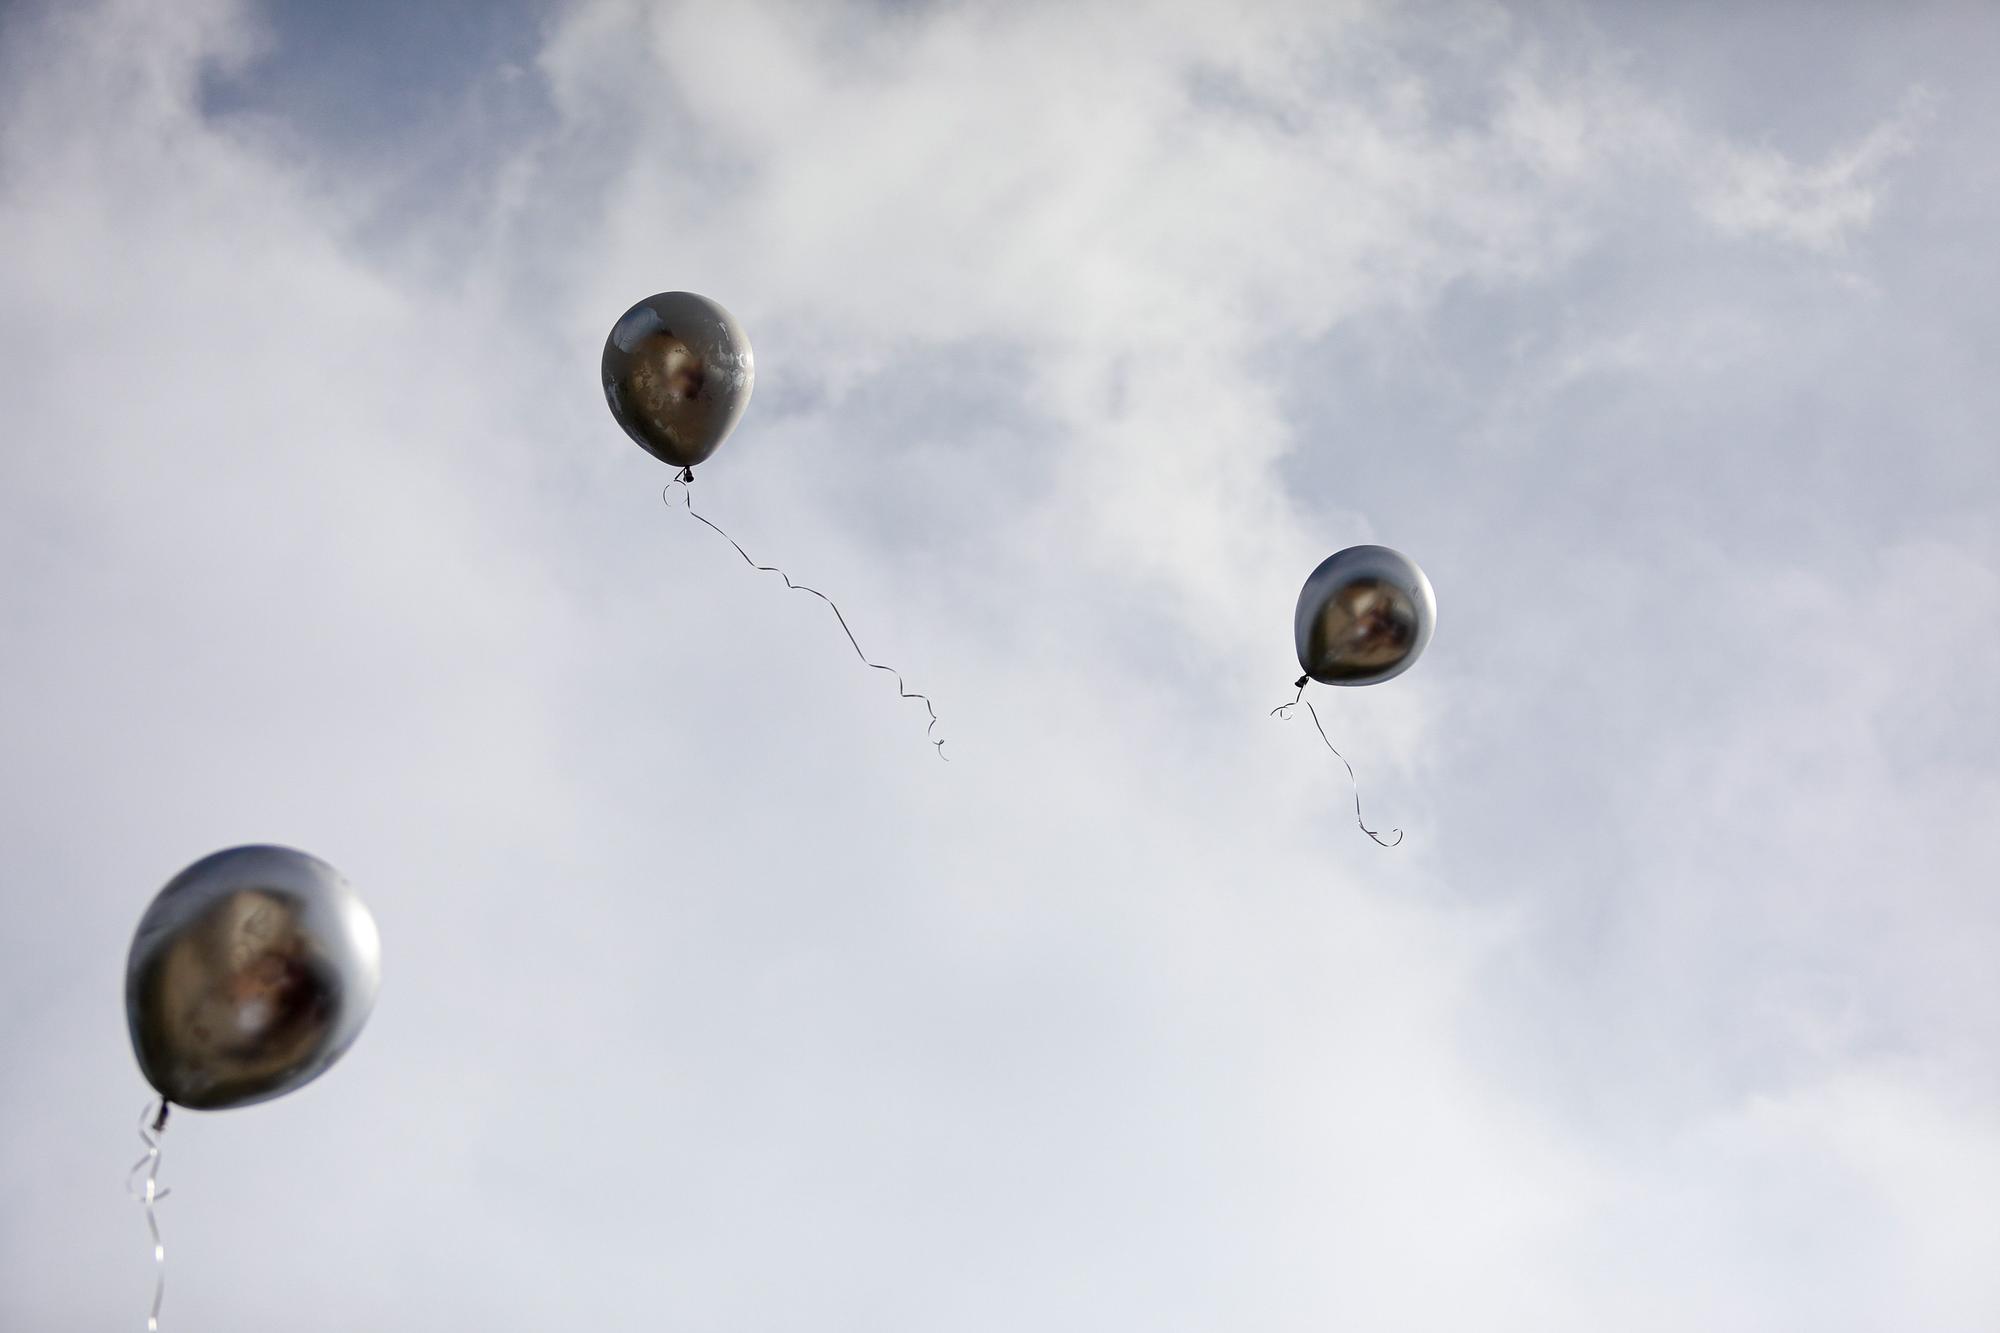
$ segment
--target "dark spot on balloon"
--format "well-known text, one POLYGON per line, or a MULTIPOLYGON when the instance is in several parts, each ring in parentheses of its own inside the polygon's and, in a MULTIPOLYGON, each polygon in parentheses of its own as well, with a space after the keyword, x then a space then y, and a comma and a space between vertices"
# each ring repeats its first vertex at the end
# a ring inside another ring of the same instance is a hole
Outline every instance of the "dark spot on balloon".
POLYGON ((1418 631, 1417 610, 1405 592, 1386 580, 1363 577, 1337 589, 1328 600, 1314 629, 1315 660, 1322 662, 1326 673, 1339 680, 1370 676, 1400 662, 1414 648, 1418 631))

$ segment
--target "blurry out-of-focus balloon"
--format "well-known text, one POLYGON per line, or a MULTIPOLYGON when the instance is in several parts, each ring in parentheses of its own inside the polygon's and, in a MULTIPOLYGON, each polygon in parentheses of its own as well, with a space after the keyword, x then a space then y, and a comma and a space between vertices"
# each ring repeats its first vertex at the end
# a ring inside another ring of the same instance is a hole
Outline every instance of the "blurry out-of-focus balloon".
POLYGON ((665 292, 641 300, 621 316, 606 339, 601 365, 603 386, 612 415, 631 438, 651 454, 674 467, 692 468, 713 454, 744 413, 753 389, 754 369, 751 345, 737 320, 713 300, 688 292, 665 292))
POLYGON ((1429 642, 1435 625, 1435 597, 1429 580, 1410 558, 1391 548, 1364 544, 1342 550, 1324 560, 1304 582, 1295 613, 1295 643, 1300 666, 1309 677, 1328 685, 1359 686, 1386 681, 1411 667, 1429 642))
POLYGON ((155 897, 138 926, 128 961, 126 995, 128 1024, 140 1070, 167 1101, 195 1109, 224 1109, 274 1098, 302 1086, 329 1068, 356 1039, 371 1011, 379 987, 380 947, 377 927, 369 911, 333 867, 302 852, 275 846, 244 846, 209 855, 178 874, 155 897))

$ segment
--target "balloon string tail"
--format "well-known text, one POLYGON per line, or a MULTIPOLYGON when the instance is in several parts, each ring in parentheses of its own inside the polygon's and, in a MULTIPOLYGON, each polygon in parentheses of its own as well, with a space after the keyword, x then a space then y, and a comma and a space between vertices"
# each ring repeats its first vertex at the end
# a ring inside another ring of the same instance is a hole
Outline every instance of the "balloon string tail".
POLYGON ((903 677, 894 668, 872 660, 862 648, 838 605, 820 590, 795 582, 783 569, 757 563, 734 538, 700 512, 693 509, 691 498, 692 468, 683 468, 662 492, 663 503, 671 508, 673 487, 680 487, 684 507, 692 517, 723 538, 754 571, 777 574, 790 590, 806 593, 818 598, 830 608, 858 659, 869 668, 889 674, 895 680, 900 698, 917 700, 924 704, 930 719, 926 735, 941 760, 949 761, 944 751, 945 740, 934 735, 940 721, 932 700, 925 694, 908 690, 903 677))
POLYGON ((128 1171, 127 1190, 143 1207, 151 1239, 155 1273, 154 1291, 147 1319, 148 1333, 157 1333, 165 1286, 165 1253, 155 1205, 168 1196, 171 1190, 160 1188, 158 1181, 161 1159, 160 1142, 167 1126, 170 1103, 164 1097, 155 1104, 150 1102, 142 1113, 137 1132, 147 1151, 128 1171))
POLYGON ((1369 828, 1363 817, 1357 777, 1351 763, 1333 746, 1311 702, 1303 699, 1304 688, 1311 677, 1303 675, 1296 684, 1297 692, 1294 699, 1272 709, 1272 715, 1288 721, 1293 709, 1303 702, 1328 750, 1339 760, 1348 771, 1353 792, 1357 826, 1378 845, 1392 848, 1401 842, 1403 835, 1401 828, 1390 829, 1394 839, 1385 841, 1378 832, 1369 828))

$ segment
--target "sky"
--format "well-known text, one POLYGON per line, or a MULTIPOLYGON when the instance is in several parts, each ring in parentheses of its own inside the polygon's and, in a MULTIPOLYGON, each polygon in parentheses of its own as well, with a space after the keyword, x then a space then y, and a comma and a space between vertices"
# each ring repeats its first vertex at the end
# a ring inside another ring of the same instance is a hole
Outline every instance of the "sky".
POLYGON ((293 844, 340 867, 381 924, 385 982, 368 1030, 319 1082, 255 1108, 177 1116, 165 1139, 166 1330, 1147 1330, 1988 1330, 2000 1324, 2000 701, 2000 312, 1999 11, 1983 4, 1159 3, 354 4, 20 0, 0 12, 0 1069, 0 1329, 140 1328, 153 1283, 143 1216, 120 1189, 145 1101, 121 1008, 129 934, 157 888, 199 856, 248 841, 293 844), (948 765, 926 745, 924 711, 854 659, 831 617, 660 500, 671 473, 617 431, 595 378, 605 331, 635 299, 678 288, 720 300, 755 344, 756 394, 694 495, 755 556, 835 595, 867 650, 936 701, 948 765), (1376 688, 1310 692, 1392 850, 1355 829, 1345 773, 1286 701, 1297 587, 1327 553, 1369 541, 1408 551, 1437 589, 1438 633, 1415 669, 1376 688))

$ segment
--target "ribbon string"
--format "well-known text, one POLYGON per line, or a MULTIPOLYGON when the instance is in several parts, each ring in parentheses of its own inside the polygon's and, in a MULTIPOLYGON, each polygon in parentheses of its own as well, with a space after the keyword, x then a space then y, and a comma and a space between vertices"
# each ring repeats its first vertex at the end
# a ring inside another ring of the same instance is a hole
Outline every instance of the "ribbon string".
POLYGON ((903 678, 894 668, 874 661, 865 653, 840 609, 832 599, 817 589, 796 582, 782 569, 757 563, 733 537, 701 513, 693 509, 691 499, 692 469, 684 468, 662 492, 663 503, 671 508, 671 492, 674 486, 680 486, 685 508, 691 516, 721 536, 753 570, 776 574, 783 579, 788 589, 811 594, 825 603, 832 611, 858 658, 869 668, 889 674, 894 678, 901 698, 922 701, 931 718, 925 735, 936 749, 940 759, 949 762, 943 751, 945 739, 932 737, 940 722, 933 703, 927 695, 908 690, 903 678))
POLYGON ((147 1225, 152 1239, 156 1276, 153 1296, 147 1320, 148 1333, 157 1333, 165 1283, 165 1254, 155 1206, 171 1192, 158 1186, 161 1153, 160 1142, 166 1128, 170 1104, 163 1098, 144 1107, 139 1123, 138 1133, 147 1151, 132 1167, 127 1175, 127 1191, 144 1207, 147 1225))
POLYGON ((1297 693, 1294 699, 1272 710, 1272 715, 1290 721, 1291 710, 1303 702, 1328 749, 1343 763, 1349 773, 1354 796, 1355 813, 1358 827, 1380 846, 1391 847, 1398 845, 1404 836, 1400 827, 1390 830, 1395 836, 1393 841, 1386 841, 1375 831, 1367 827, 1363 819, 1358 787, 1358 779, 1352 765, 1332 744, 1311 702, 1303 699, 1303 690, 1311 677, 1303 675, 1297 683, 1297 693))

